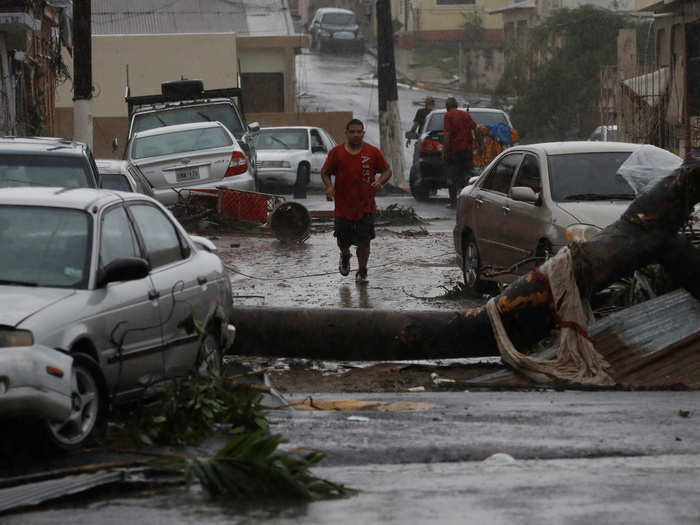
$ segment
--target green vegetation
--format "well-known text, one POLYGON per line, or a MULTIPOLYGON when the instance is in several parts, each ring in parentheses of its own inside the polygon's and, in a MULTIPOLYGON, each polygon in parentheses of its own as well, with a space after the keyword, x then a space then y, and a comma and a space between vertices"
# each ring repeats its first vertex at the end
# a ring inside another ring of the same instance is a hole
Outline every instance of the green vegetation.
POLYGON ((600 91, 600 67, 616 64, 618 30, 624 27, 634 27, 639 24, 611 11, 587 5, 574 9, 559 9, 532 30, 528 42, 510 42, 506 52, 509 59, 503 76, 496 90, 496 97, 501 105, 506 105, 506 100, 512 97, 518 98, 511 111, 511 116, 523 138, 529 140, 554 140, 582 138, 588 135, 597 116, 597 104, 600 91))
POLYGON ((417 48, 414 55, 417 67, 433 67, 438 68, 444 78, 450 79, 455 75, 459 75, 458 66, 458 43, 447 42, 439 44, 431 43, 417 48))
POLYGON ((423 224, 425 221, 419 216, 418 216, 413 207, 403 207, 394 203, 383 209, 377 209, 377 215, 378 219, 389 221, 395 225, 408 225, 423 224))

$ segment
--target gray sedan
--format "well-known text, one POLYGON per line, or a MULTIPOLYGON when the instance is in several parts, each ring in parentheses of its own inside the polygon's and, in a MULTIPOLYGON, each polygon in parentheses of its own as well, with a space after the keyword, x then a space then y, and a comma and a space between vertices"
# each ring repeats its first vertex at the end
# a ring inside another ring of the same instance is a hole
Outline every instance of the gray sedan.
POLYGON ((220 374, 222 354, 231 342, 235 331, 229 323, 232 313, 232 289, 224 267, 208 240, 190 236, 161 204, 142 194, 85 189, 34 188, 30 193, 22 188, 0 189, 0 245, 4 246, 0 264, 0 348, 0 416, 37 416, 45 420, 48 437, 58 446, 69 450, 91 441, 103 431, 109 406, 152 393, 162 380, 194 372, 220 374), (208 330, 190 333, 179 323, 189 317, 208 330))
POLYGON ((498 281, 509 282, 533 268, 533 263, 517 264, 531 257, 545 257, 571 242, 585 242, 619 218, 635 197, 635 189, 617 172, 623 163, 643 145, 627 143, 579 141, 535 144, 519 146, 508 149, 495 158, 472 184, 463 189, 458 197, 454 244, 467 288, 478 292, 486 269, 499 271, 498 281))
POLYGON ((236 139, 220 121, 190 123, 156 128, 134 134, 127 148, 126 158, 140 169, 152 187, 155 198, 167 205, 177 202, 179 194, 188 195, 190 190, 222 187, 248 191, 255 191, 255 181, 248 164, 248 159, 236 139))

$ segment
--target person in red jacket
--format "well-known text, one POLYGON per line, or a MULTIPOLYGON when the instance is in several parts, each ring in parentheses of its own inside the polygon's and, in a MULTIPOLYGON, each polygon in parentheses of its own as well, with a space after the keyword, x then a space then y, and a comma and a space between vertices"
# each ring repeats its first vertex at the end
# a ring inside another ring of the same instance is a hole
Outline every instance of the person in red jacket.
POLYGON ((471 171, 474 142, 474 132, 477 126, 468 112, 457 109, 457 103, 455 97, 449 97, 446 101, 445 106, 447 110, 444 117, 444 128, 442 160, 447 162, 450 204, 449 202, 448 207, 456 207, 456 195, 464 185, 465 179, 471 171))
POLYGON ((363 141, 365 131, 363 123, 357 119, 353 119, 347 123, 345 133, 346 140, 332 149, 329 153, 321 171, 321 176, 325 186, 327 200, 335 202, 334 220, 335 230, 334 234, 340 251, 339 272, 344 276, 349 274, 351 257, 350 246, 355 244, 358 263, 358 270, 356 274, 356 283, 366 283, 368 278, 367 266, 370 252, 370 241, 375 237, 374 224, 374 216, 376 212, 375 194, 391 177, 392 173, 389 165, 379 149, 363 141), (330 177, 335 177, 334 184, 330 177))

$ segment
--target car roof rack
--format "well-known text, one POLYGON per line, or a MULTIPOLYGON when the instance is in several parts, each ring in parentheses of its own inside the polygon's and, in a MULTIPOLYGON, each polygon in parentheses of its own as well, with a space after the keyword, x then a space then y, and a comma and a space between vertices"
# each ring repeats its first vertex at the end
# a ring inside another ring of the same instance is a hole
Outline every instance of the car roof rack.
POLYGON ((241 104, 241 96, 242 92, 241 88, 201 89, 201 83, 192 85, 191 83, 186 90, 166 90, 165 83, 162 86, 163 92, 159 94, 151 95, 131 96, 129 87, 126 88, 125 99, 128 105, 128 114, 130 119, 136 106, 163 104, 170 102, 194 102, 202 100, 217 98, 238 98, 239 108, 241 104))

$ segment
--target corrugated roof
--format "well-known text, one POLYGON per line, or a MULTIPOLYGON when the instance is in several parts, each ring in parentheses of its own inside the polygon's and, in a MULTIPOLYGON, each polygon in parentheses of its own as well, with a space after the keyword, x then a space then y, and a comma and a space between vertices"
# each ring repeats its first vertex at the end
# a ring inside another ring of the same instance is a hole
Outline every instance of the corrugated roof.
POLYGON ((94 35, 119 34, 192 33, 209 33, 234 32, 241 36, 284 36, 294 34, 293 24, 286 0, 96 0, 92 0, 92 30, 94 35))

